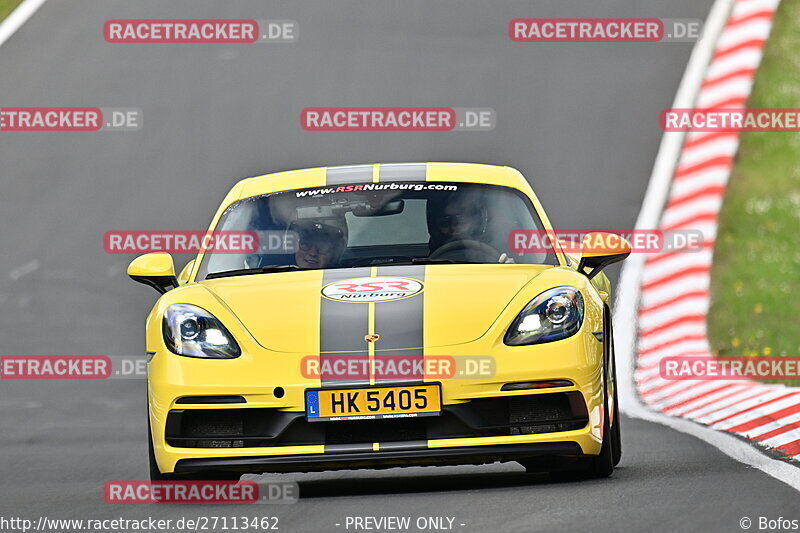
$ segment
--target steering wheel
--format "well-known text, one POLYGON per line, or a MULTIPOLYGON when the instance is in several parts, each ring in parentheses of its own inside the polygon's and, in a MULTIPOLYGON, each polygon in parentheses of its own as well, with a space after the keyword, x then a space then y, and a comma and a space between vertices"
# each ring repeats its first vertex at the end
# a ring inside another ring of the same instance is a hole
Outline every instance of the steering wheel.
POLYGON ((429 259, 446 259, 458 252, 478 252, 490 258, 491 262, 496 262, 500 256, 500 252, 486 243, 480 241, 464 239, 462 240, 454 240, 443 245, 429 255, 429 259))

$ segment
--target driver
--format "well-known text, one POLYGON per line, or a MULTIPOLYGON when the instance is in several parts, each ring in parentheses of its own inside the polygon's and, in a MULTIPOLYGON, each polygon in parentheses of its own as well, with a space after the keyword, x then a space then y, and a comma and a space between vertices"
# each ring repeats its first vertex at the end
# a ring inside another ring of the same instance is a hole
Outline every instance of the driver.
POLYGON ((295 256, 295 262, 300 268, 319 269, 336 265, 340 259, 346 247, 347 239, 347 227, 344 219, 320 219, 316 220, 298 221, 291 224, 289 230, 297 233, 298 241, 295 256))
MULTIPOLYGON (((429 245, 430 254, 449 243, 459 241, 472 241, 487 242, 486 231, 488 223, 488 216, 486 207, 480 198, 473 192, 464 192, 448 195, 442 200, 428 203, 427 217, 430 236, 429 245)), ((498 262, 505 263, 514 261, 504 252, 498 259, 498 262)))
POLYGON ((462 240, 477 240, 481 241, 486 228, 487 217, 485 207, 468 193, 456 193, 447 197, 442 201, 429 203, 428 216, 428 224, 430 235, 429 247, 432 252, 450 242, 462 240))

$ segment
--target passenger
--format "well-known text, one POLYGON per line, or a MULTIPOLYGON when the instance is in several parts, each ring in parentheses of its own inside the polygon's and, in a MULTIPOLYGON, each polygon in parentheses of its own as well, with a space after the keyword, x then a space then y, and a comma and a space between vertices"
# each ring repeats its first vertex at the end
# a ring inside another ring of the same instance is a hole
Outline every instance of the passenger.
POLYGON ((347 227, 344 220, 334 219, 323 219, 319 220, 299 221, 291 224, 290 231, 296 232, 298 240, 297 248, 295 254, 295 262, 298 267, 312 269, 320 269, 337 266, 346 247, 347 241, 347 227))

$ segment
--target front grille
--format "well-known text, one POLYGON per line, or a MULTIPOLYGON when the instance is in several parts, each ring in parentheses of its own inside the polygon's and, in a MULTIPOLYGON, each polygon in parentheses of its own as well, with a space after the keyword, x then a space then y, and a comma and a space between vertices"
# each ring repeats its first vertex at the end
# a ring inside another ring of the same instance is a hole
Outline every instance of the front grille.
MULTIPOLYGON (((281 439, 294 420, 303 418, 303 413, 286 413, 272 409, 250 408, 240 409, 181 409, 169 411, 166 426, 166 441, 172 446, 194 448, 221 448, 263 446, 284 444, 281 439)), ((312 444, 317 442, 306 433, 298 438, 297 444, 312 444)))
POLYGON ((574 418, 568 396, 555 394, 557 395, 546 395, 542 398, 532 397, 510 398, 508 412, 511 435, 545 433, 578 429, 585 426, 586 421, 581 418, 574 418))
POLYGON ((304 413, 290 413, 263 408, 219 409, 182 409, 170 411, 166 427, 166 440, 172 446, 190 448, 232 448, 301 445, 383 443, 466 437, 483 437, 546 433, 582 429, 588 422, 588 414, 581 394, 576 391, 569 392, 480 399, 444 407, 441 416, 357 421, 307 422, 304 413))
POLYGON ((182 432, 185 437, 238 436, 243 436, 243 413, 238 410, 186 410, 183 419, 182 432))

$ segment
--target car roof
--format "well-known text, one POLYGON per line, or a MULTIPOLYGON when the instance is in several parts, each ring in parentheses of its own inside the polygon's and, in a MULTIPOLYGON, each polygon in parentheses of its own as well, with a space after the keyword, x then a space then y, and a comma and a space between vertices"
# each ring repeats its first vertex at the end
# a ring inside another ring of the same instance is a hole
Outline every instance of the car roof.
POLYGON ((405 163, 373 164, 311 168, 280 172, 244 179, 237 183, 226 200, 226 204, 241 199, 279 191, 337 185, 350 183, 408 181, 431 181, 481 183, 511 187, 532 194, 530 186, 520 172, 508 166, 503 166, 469 163, 456 163, 431 162, 427 163, 405 163))

